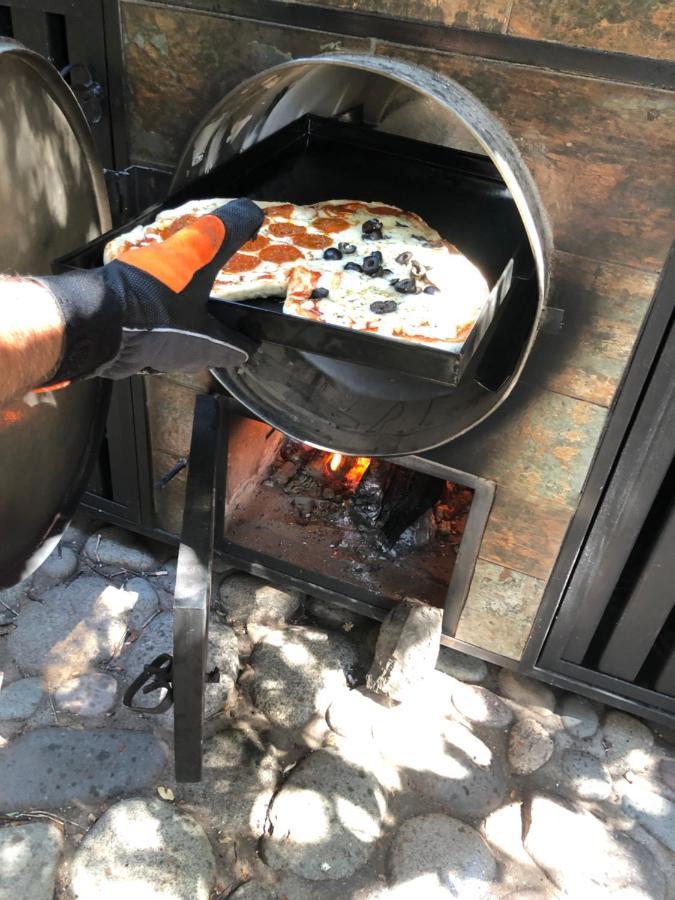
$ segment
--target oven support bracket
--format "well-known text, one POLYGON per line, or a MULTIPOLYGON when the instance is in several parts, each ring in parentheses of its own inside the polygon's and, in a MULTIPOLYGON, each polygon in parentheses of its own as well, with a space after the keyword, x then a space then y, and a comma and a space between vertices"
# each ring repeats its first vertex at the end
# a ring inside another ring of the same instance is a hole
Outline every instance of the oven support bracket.
POLYGON ((175 775, 178 782, 195 782, 201 780, 204 719, 204 685, 207 680, 208 622, 210 603, 217 483, 222 471, 223 411, 220 399, 211 395, 200 395, 196 398, 186 489, 182 531, 178 557, 174 604, 174 620, 172 682, 173 687, 175 775))

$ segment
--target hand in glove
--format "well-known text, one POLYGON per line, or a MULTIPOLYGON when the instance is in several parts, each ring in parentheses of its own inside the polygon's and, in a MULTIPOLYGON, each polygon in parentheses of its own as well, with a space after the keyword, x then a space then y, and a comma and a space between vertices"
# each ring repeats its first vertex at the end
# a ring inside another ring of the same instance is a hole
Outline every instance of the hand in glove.
POLYGON ((163 242, 130 250, 101 268, 35 279, 48 287, 59 305, 65 324, 64 351, 58 369, 49 381, 52 385, 92 375, 120 378, 148 369, 164 372, 195 371, 208 367, 229 367, 242 364, 248 357, 249 343, 246 338, 220 325, 207 311, 207 303, 217 272, 238 249, 256 233, 263 221, 263 212, 250 200, 240 199, 231 202, 198 219, 163 242))

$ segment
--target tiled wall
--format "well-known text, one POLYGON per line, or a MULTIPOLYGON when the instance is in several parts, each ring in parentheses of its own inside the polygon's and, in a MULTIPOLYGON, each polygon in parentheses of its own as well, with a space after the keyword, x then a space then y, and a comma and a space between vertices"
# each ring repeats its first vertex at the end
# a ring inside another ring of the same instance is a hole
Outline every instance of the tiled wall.
MULTIPOLYGON (((531 168, 551 220, 555 249, 551 304, 565 309, 565 327, 558 337, 541 334, 522 382, 505 405, 482 426, 437 453, 452 466, 482 475, 498 482, 496 500, 457 637, 518 659, 579 496, 613 396, 633 345, 675 229, 675 102, 673 92, 542 68, 223 15, 229 4, 224 0, 190 0, 191 11, 171 5, 122 2, 131 144, 134 160, 174 164, 185 140, 209 106, 244 78, 276 63, 329 50, 396 55, 447 74, 472 90, 512 133, 526 163, 531 168)), ((320 0, 318 5, 358 9, 662 58, 673 53, 673 2, 541 2, 538 0, 421 3, 406 0, 320 0)), ((152 387, 154 452, 170 456, 187 452, 180 418, 186 416, 194 397, 191 387, 152 387), (165 391, 161 403, 153 401, 153 392, 165 391)))

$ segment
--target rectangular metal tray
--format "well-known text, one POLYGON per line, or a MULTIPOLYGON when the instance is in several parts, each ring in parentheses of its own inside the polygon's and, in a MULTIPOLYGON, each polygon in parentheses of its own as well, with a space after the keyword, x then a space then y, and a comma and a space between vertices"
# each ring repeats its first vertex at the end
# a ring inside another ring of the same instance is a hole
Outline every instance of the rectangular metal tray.
POLYGON ((393 370, 446 385, 456 386, 481 347, 486 352, 492 327, 501 308, 506 306, 517 281, 532 276, 531 258, 515 203, 491 161, 483 156, 386 134, 358 125, 306 115, 203 176, 130 222, 56 261, 54 271, 101 266, 104 245, 113 237, 137 225, 152 222, 159 210, 175 207, 190 199, 220 196, 237 196, 304 203, 343 198, 383 201, 416 212, 478 265, 493 289, 467 339, 451 350, 303 319, 282 313, 282 301, 276 298, 242 302, 211 300, 208 308, 219 320, 256 341, 265 341, 346 361, 393 370))

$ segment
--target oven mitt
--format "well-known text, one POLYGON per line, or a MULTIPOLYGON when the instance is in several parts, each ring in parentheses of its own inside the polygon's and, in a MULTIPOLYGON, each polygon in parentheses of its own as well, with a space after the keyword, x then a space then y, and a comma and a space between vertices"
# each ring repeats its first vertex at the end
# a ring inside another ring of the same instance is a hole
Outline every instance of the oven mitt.
POLYGON ((189 372, 211 367, 232 367, 244 363, 255 345, 243 336, 222 326, 207 311, 207 303, 217 272, 237 250, 257 232, 265 218, 262 212, 252 201, 239 198, 198 219, 163 242, 155 245, 131 249, 103 267, 35 279, 48 287, 58 302, 65 322, 64 352, 60 365, 48 383, 52 387, 80 378, 96 375, 117 379, 148 370, 160 372, 189 372))

